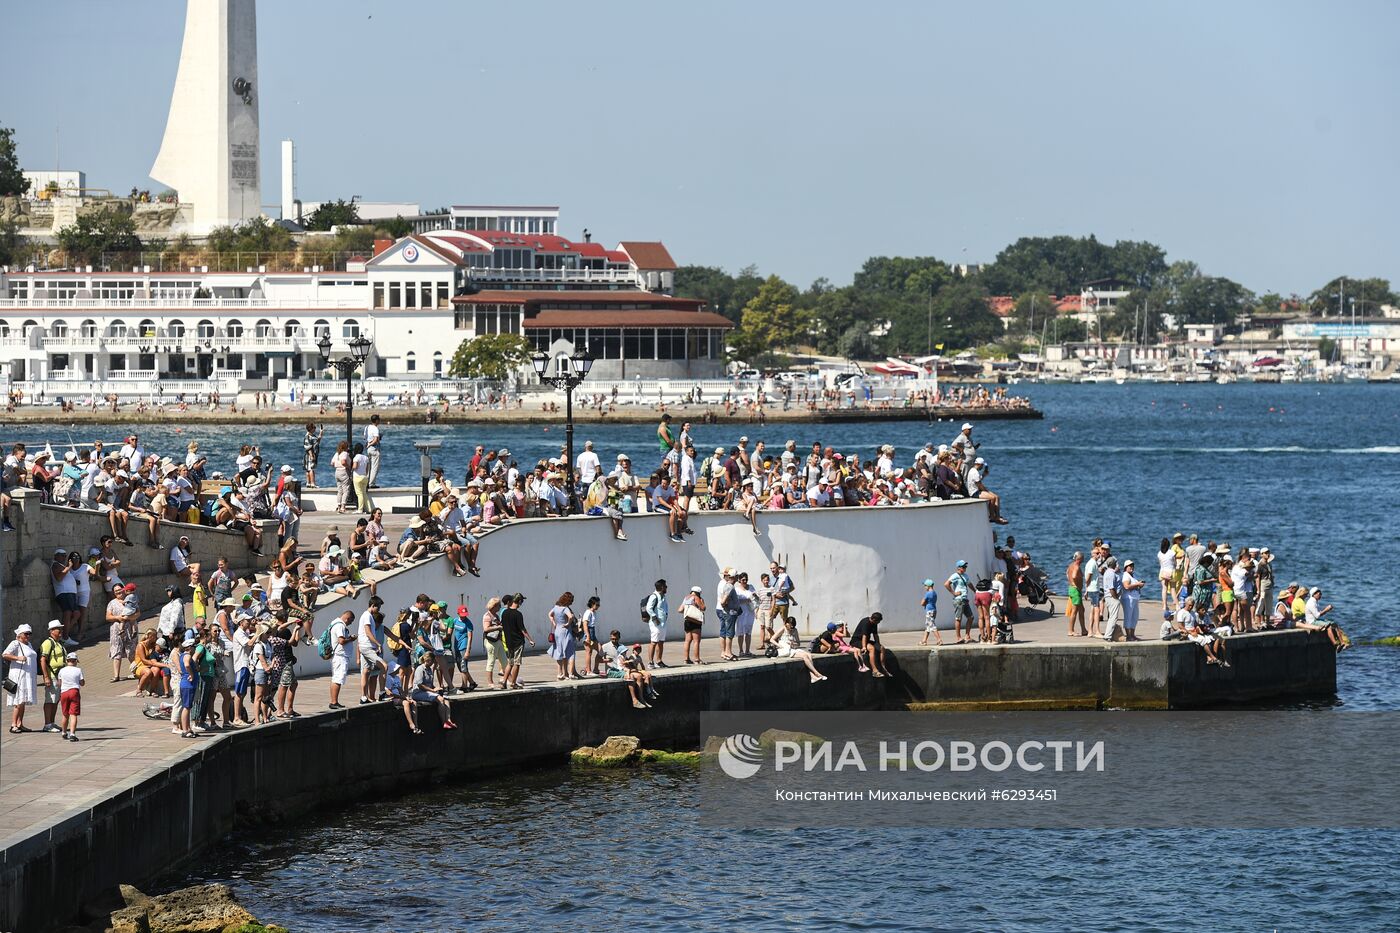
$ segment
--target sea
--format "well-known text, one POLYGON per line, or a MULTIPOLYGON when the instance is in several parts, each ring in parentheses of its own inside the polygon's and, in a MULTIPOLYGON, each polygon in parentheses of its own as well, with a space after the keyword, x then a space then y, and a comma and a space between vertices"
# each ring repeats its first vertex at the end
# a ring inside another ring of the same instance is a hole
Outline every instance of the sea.
MULTIPOLYGON (((1400 928, 1400 914, 1385 881, 1400 858, 1400 832, 1348 830, 1243 831, 1200 825, 1171 830, 860 830, 825 828, 819 806, 805 830, 738 831, 702 826, 693 806, 694 772, 661 767, 617 773, 544 770, 358 803, 234 838, 163 881, 164 887, 226 880, 254 913, 301 931, 384 930, 1070 930, 1372 930, 1400 928)), ((1071 553, 1101 536, 1151 574, 1160 538, 1178 531, 1217 541, 1272 548, 1278 581, 1322 586, 1339 622, 1358 642, 1398 633, 1400 538, 1394 527, 1400 495, 1400 387, 1388 385, 1136 385, 1024 385, 1043 421, 977 422, 974 434, 1011 523, 1003 530, 1058 582, 1071 553)), ((436 460, 459 478, 476 444, 508 448, 521 463, 557 454, 565 435, 559 426, 386 426, 382 484, 410 485, 419 479, 415 440, 442 441, 436 460)), ((881 443, 893 443, 904 460, 926 442, 949 443, 959 422, 695 427, 697 447, 729 446, 742 434, 778 450, 788 438, 870 456, 881 443)), ((1302 715, 1326 716, 1337 710, 1392 712, 1400 708, 1400 649, 1361 645, 1339 657, 1336 701, 1296 704, 1302 715)), ((166 425, 142 431, 154 450, 174 450, 193 438, 226 470, 239 443, 257 442, 270 462, 300 465, 300 427, 253 424, 246 428, 166 425)), ((1105 806, 1130 810, 1140 796, 1210 794, 1191 773, 1143 773, 1130 783, 1093 788, 1105 806)), ((652 426, 580 426, 607 464, 622 450, 643 470, 658 458, 652 426)), ((1298 795, 1328 794, 1328 774, 1299 773, 1298 795)), ((68 443, 65 431, 25 426, 17 438, 68 443)), ((109 441, 124 433, 115 426, 83 432, 109 441)), ((342 423, 326 420, 327 456, 342 423)))

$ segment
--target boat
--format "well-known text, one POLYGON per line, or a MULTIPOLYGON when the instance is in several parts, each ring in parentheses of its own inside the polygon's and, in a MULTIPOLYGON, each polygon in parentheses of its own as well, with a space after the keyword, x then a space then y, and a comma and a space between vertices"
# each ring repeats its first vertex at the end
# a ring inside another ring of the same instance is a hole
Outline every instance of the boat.
POLYGON ((1238 377, 1231 373, 1221 372, 1215 378, 1215 382, 1221 385, 1225 385, 1234 383, 1238 381, 1238 377))
POLYGON ((1348 365, 1343 368, 1341 374, 1341 381, 1347 383, 1364 383, 1369 381, 1369 379, 1367 371, 1358 367, 1348 365))

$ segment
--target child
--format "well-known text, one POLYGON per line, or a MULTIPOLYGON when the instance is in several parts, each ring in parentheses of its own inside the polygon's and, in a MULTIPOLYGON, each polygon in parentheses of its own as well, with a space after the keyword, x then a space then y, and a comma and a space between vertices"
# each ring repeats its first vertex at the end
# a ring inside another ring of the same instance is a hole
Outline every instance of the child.
MULTIPOLYGON (((848 626, 843 620, 837 623, 837 628, 833 635, 833 641, 841 653, 854 655, 857 665, 858 671, 863 673, 870 672, 864 660, 864 653, 851 644, 848 626)), ((937 644, 942 644, 940 640, 937 644)))
POLYGON ((199 736, 191 729, 191 711, 194 704, 197 681, 196 663, 193 654, 197 639, 191 630, 186 636, 178 653, 174 653, 174 668, 178 678, 179 694, 175 705, 177 712, 177 721, 171 732, 185 738, 195 738, 199 736))
POLYGON ((1004 603, 1005 595, 1005 575, 999 572, 995 574, 992 586, 992 600, 989 610, 989 624, 994 633, 987 640, 1000 644, 1013 642, 1011 625, 1006 620, 1004 603))
POLYGON ((207 618, 207 607, 211 600, 209 591, 201 578, 200 571, 200 563, 192 562, 189 566, 189 570, 191 583, 194 621, 196 625, 207 618))
POLYGON ((943 646, 942 640, 936 624, 936 616, 937 596, 935 584, 932 579, 924 579, 923 584, 925 591, 921 600, 924 611, 924 627, 923 638, 919 644, 925 647, 928 643, 929 634, 933 634, 936 646, 943 646))
POLYGON ((85 685, 82 669, 78 665, 78 656, 71 652, 66 655, 65 664, 58 672, 58 678, 60 690, 60 701, 63 718, 62 738, 74 742, 79 741, 76 732, 80 711, 80 688, 85 685))

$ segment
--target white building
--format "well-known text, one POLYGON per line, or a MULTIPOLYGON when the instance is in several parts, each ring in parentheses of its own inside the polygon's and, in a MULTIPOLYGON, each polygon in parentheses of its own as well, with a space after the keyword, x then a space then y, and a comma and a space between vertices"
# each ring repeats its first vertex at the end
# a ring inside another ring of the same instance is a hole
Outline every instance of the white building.
POLYGON ((71 269, 0 272, 0 380, 45 397, 117 394, 132 397, 271 389, 278 380, 314 378, 324 372, 317 340, 329 334, 337 356, 362 332, 374 341, 366 375, 415 379, 440 378, 461 341, 484 333, 522 333, 538 343, 541 335, 564 329, 558 311, 579 312, 568 319, 569 339, 587 343, 594 337, 600 361, 635 361, 630 372, 684 378, 722 373, 724 318, 704 311, 702 302, 671 298, 675 264, 662 243, 630 241, 613 248, 543 234, 522 236, 501 231, 441 231, 383 243, 372 258, 342 262, 340 268, 281 272, 252 268, 239 272, 71 269))

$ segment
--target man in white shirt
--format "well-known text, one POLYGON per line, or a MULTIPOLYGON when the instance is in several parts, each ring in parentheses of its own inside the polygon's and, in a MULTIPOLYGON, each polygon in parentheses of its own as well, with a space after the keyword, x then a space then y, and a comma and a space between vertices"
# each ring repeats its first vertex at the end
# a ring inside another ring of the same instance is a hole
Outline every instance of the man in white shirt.
POLYGON ((984 478, 987 472, 987 466, 983 458, 976 457, 968 471, 965 480, 965 487, 969 497, 982 499, 988 502, 989 514, 991 522, 999 524, 1009 523, 1000 513, 1000 499, 998 495, 987 488, 984 483, 984 478))
POLYGON ((1313 587, 1304 605, 1304 618, 1295 622, 1295 627, 1309 631, 1324 631, 1338 653, 1351 647, 1350 639, 1341 632, 1337 625, 1325 617, 1333 611, 1331 603, 1324 607, 1320 605, 1322 590, 1318 587, 1313 587))
POLYGON ((176 644, 176 633, 182 633, 185 627, 183 603, 175 586, 168 586, 165 591, 167 602, 160 611, 158 623, 158 632, 166 638, 168 644, 176 644))
POLYGON ((1114 640, 1118 629, 1123 629, 1123 609, 1121 599, 1123 593, 1120 574, 1117 569, 1117 559, 1109 556, 1101 576, 1101 590, 1103 594, 1103 639, 1110 642, 1114 640))
POLYGON ((695 449, 692 444, 684 450, 679 462, 679 478, 677 504, 679 511, 677 523, 681 533, 694 535, 693 530, 688 527, 688 513, 697 478, 695 458, 695 449))
POLYGON ((585 487, 589 486, 595 479, 601 467, 600 459, 593 449, 593 443, 590 439, 584 442, 584 451, 576 457, 576 470, 580 483, 585 487))
MULTIPOLYGON (((256 638, 254 619, 250 616, 244 616, 238 619, 233 633, 234 691, 235 714, 242 722, 249 723, 250 719, 243 704, 252 680, 252 647, 256 638)), ((231 606, 232 600, 228 599, 223 601, 231 606)))
POLYGON ((373 414, 365 430, 365 453, 369 459, 369 488, 378 488, 377 477, 379 473, 381 461, 381 432, 379 426, 379 414, 373 414))
POLYGON ((379 637, 383 617, 378 613, 384 602, 374 595, 369 602, 369 606, 359 617, 356 630, 356 645, 360 661, 362 692, 360 704, 367 704, 378 696, 379 687, 388 668, 382 658, 379 637))
POLYGON ((347 678, 357 637, 353 629, 355 614, 347 609, 331 624, 331 665, 332 673, 329 708, 338 710, 345 708, 339 701, 340 691, 347 678))

